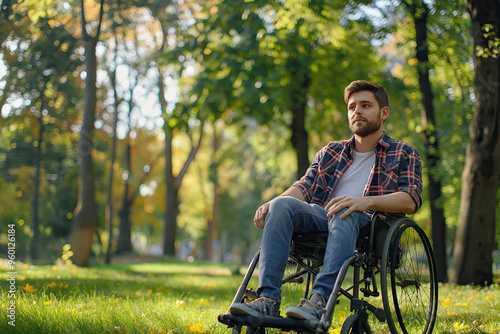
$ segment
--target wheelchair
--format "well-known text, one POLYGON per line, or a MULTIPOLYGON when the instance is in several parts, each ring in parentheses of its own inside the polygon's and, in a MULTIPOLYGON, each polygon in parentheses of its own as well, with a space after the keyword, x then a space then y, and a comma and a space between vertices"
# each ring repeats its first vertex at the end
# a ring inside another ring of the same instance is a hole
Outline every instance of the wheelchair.
MULTIPOLYGON (((361 230, 356 245, 356 252, 343 263, 331 294, 319 320, 303 320, 287 318, 281 316, 289 305, 297 305, 301 298, 308 298, 312 284, 322 265, 328 232, 311 234, 293 234, 287 268, 281 285, 282 293, 280 317, 263 316, 258 317, 226 314, 218 315, 218 321, 232 329, 232 334, 239 334, 245 326, 247 333, 268 333, 272 329, 300 333, 327 333, 331 326, 335 307, 339 302, 339 297, 346 297, 350 302, 350 310, 352 314, 345 319, 340 330, 340 334, 372 334, 369 318, 373 314, 377 320, 370 321, 386 323, 384 332, 411 334, 415 333, 424 334, 432 333, 436 318, 438 301, 438 289, 434 256, 430 243, 424 231, 414 220, 406 216, 383 213, 376 213, 370 224, 361 230), (347 287, 342 287, 347 274, 352 275, 352 284, 347 287), (373 302, 368 302, 369 297, 375 297, 373 302)), ((257 297, 250 284, 259 260, 259 251, 253 258, 243 279, 233 299, 232 303, 253 301, 257 297)))

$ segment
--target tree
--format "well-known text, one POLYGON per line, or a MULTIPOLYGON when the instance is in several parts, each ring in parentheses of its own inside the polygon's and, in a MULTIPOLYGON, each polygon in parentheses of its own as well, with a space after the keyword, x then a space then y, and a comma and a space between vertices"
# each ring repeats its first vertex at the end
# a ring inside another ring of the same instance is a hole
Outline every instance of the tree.
POLYGON ((117 140, 118 112, 120 101, 117 90, 117 50, 116 50, 118 42, 116 27, 114 24, 114 55, 113 59, 115 64, 114 68, 111 69, 109 73, 113 94, 113 112, 112 139, 109 168, 106 199, 106 214, 105 216, 108 233, 108 243, 105 258, 105 262, 110 265, 111 262, 111 258, 113 234, 113 206, 112 202, 113 186, 113 178, 115 167, 116 158, 117 140))
MULTIPOLYGON (((170 125, 174 122, 168 122, 174 118, 167 117, 164 128, 165 130, 165 154, 166 166, 165 175, 167 191, 166 198, 165 222, 163 254, 168 255, 175 256, 176 253, 175 242, 177 234, 177 217, 179 213, 179 189, 190 165, 194 159, 201 145, 203 134, 203 129, 204 121, 202 120, 198 128, 199 132, 197 140, 190 135, 192 145, 190 151, 177 175, 174 171, 173 157, 173 151, 172 149, 174 136, 178 130, 170 125)), ((162 88, 163 83, 159 82, 160 101, 162 101, 162 110, 166 110, 166 103, 163 96, 164 92, 162 88)), ((160 71, 160 79, 164 78, 161 71, 160 71)), ((186 113, 181 111, 185 115, 186 113)))
POLYGON ((296 173, 301 177, 309 166, 309 131, 330 127, 347 128, 345 122, 316 122, 341 110, 345 120, 342 90, 351 81, 361 77, 376 80, 381 72, 373 69, 377 63, 373 46, 369 43, 372 32, 370 22, 364 19, 350 20, 350 15, 357 9, 334 1, 323 0, 314 2, 290 1, 248 1, 236 7, 227 2, 220 2, 206 10, 213 14, 200 21, 207 38, 197 38, 186 44, 187 48, 201 49, 201 70, 194 88, 199 101, 203 103, 213 99, 215 110, 226 110, 234 118, 251 117, 266 126, 277 119, 289 128, 290 132, 287 136, 296 154, 296 173), (199 98, 208 84, 211 88, 211 98, 199 98))
POLYGON ((446 231, 446 224, 441 194, 441 181, 436 170, 439 163, 439 141, 437 131, 437 126, 434 114, 433 94, 429 77, 430 63, 428 54, 429 48, 427 37, 427 23, 429 12, 428 6, 421 0, 403 1, 413 20, 415 26, 417 70, 422 103, 422 122, 426 152, 426 160, 429 165, 428 170, 429 183, 428 187, 431 211, 433 248, 435 254, 438 282, 447 282, 446 231))
POLYGON ((2 39, 5 46, 4 53, 6 64, 10 70, 7 76, 8 85, 4 89, 2 99, 5 102, 9 96, 13 99, 24 99, 25 103, 10 116, 12 122, 19 121, 23 118, 32 119, 29 124, 35 124, 36 128, 30 128, 33 134, 34 159, 32 163, 35 169, 33 181, 32 214, 30 256, 34 260, 41 255, 39 247, 41 220, 40 200, 42 177, 44 170, 43 162, 47 144, 46 134, 53 135, 56 128, 59 132, 59 126, 62 120, 68 119, 75 106, 72 97, 76 86, 71 73, 77 69, 80 62, 73 57, 77 40, 67 33, 63 26, 57 26, 53 24, 56 13, 53 7, 53 3, 48 2, 42 6, 34 2, 27 1, 23 3, 24 8, 17 4, 11 16, 12 21, 29 20, 30 24, 26 24, 23 28, 13 29, 2 39), (25 17, 25 9, 29 12, 28 18, 25 17))
POLYGON ((450 282, 458 284, 489 284, 493 283, 492 262, 492 251, 494 247, 497 196, 500 168, 500 61, 499 57, 500 31, 500 4, 494 0, 468 0, 468 8, 472 22, 472 33, 474 44, 474 78, 476 103, 474 115, 469 127, 469 139, 466 155, 465 166, 462 176, 462 188, 459 223, 455 244, 450 282))
MULTIPOLYGON (((108 40, 109 48, 114 48, 114 56, 108 58, 108 67, 112 69, 108 75, 111 79, 108 89, 113 92, 113 96, 115 115, 112 119, 117 120, 119 105, 127 117, 123 124, 127 130, 123 143, 125 147, 122 162, 122 178, 123 182, 122 205, 118 212, 120 222, 116 248, 116 253, 129 253, 133 251, 132 244, 132 226, 131 213, 133 204, 139 192, 139 187, 147 178, 152 166, 158 159, 148 160, 143 169, 144 172, 135 189, 130 189, 134 182, 132 163, 132 152, 131 133, 138 133, 133 130, 132 117, 134 109, 141 108, 137 103, 137 89, 145 75, 151 48, 141 37, 147 36, 154 19, 149 16, 147 8, 133 7, 139 3, 125 3, 120 1, 110 4, 114 9, 114 17, 112 25, 114 29, 114 38, 108 40), (136 27, 144 27, 146 31, 141 33, 136 27), (126 75, 126 80, 116 78, 119 72, 122 78, 126 75)), ((111 231, 111 207, 107 215, 108 230, 111 231)), ((149 158, 148 152, 142 152, 140 159, 149 158)), ((110 177, 109 187, 113 185, 110 177)), ((118 135, 114 133, 113 140, 118 135)), ((116 130, 116 125, 111 125, 116 130)), ((111 242, 111 232, 109 232, 111 242)), ((111 166, 115 165, 112 161, 111 166)), ((112 173, 110 168, 110 176, 112 173)))
POLYGON ((85 15, 85 7, 84 0, 80 0, 81 36, 85 49, 85 57, 86 75, 85 84, 83 122, 81 127, 79 144, 78 148, 79 156, 79 190, 78 203, 74 213, 74 221, 70 239, 71 246, 74 254, 72 259, 75 264, 81 266, 88 266, 92 243, 93 235, 97 228, 99 223, 99 219, 95 197, 95 180, 92 154, 93 146, 93 135, 95 128, 94 124, 96 111, 96 77, 97 67, 96 46, 99 40, 99 37, 104 9, 104 0, 100 0, 100 6, 98 22, 96 26, 96 30, 93 37, 87 32, 90 28, 85 15))
POLYGON ((17 1, 15 0, 5 0, 0 3, 0 44, 3 44, 7 37, 11 34, 12 30, 16 30, 23 29, 23 26, 17 29, 15 24, 12 24, 15 22, 10 22, 11 16, 13 13, 13 5, 15 5, 17 1))
POLYGON ((159 1, 148 4, 152 12, 160 24, 162 37, 157 52, 156 67, 158 75, 157 87, 158 91, 158 97, 164 121, 165 145, 165 157, 166 207, 164 216, 165 224, 163 243, 163 255, 175 256, 176 252, 175 242, 177 235, 177 219, 179 212, 179 189, 190 165, 193 161, 201 145, 203 135, 204 119, 198 111, 183 100, 183 96, 181 92, 180 102, 172 109, 167 100, 165 82, 167 76, 173 77, 177 80, 181 80, 182 69, 178 67, 168 67, 168 60, 173 58, 169 49, 169 40, 172 35, 168 30, 173 29, 175 39, 181 39, 190 32, 188 20, 181 17, 194 15, 195 10, 187 4, 159 1), (174 138, 180 133, 187 133, 191 141, 191 147, 184 161, 178 166, 174 166, 174 160, 180 161, 174 158, 173 148, 174 138))

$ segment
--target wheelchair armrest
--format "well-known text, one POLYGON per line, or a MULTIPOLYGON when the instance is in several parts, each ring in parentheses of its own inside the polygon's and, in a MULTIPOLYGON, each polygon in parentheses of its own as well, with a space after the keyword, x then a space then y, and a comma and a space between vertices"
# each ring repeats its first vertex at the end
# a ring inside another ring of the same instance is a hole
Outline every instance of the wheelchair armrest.
POLYGON ((375 212, 374 219, 372 219, 370 236, 370 242, 369 249, 374 250, 377 257, 381 257, 386 236, 390 226, 397 220, 407 215, 400 213, 375 212))
POLYGON ((377 211, 376 213, 375 211, 375 215, 384 220, 393 221, 406 216, 406 214, 402 213, 393 213, 381 212, 377 211))

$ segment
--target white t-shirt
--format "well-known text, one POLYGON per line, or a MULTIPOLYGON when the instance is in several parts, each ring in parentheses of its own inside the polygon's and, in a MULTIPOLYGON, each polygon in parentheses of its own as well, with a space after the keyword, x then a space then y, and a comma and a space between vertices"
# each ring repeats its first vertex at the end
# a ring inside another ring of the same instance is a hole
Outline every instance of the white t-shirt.
POLYGON ((354 197, 360 197, 362 196, 372 168, 375 162, 376 155, 374 150, 362 153, 352 150, 352 154, 353 160, 352 164, 338 181, 329 199, 344 195, 354 197))

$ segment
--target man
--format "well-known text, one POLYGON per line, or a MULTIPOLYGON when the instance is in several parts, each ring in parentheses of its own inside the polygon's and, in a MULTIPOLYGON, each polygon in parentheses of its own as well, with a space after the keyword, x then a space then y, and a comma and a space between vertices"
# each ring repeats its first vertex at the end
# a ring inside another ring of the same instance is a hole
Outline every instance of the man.
POLYGON ((312 320, 319 319, 333 288, 337 276, 343 262, 354 253, 355 245, 360 229, 369 224, 375 211, 412 214, 420 208, 422 200, 421 161, 417 151, 407 143, 394 140, 383 130, 383 124, 389 115, 388 95, 382 86, 365 81, 354 81, 345 88, 344 96, 348 109, 349 128, 354 135, 348 140, 332 142, 317 153, 314 160, 304 176, 281 195, 257 208, 254 220, 255 227, 263 229, 259 267, 259 278, 258 299, 250 304, 236 303, 230 306, 230 313, 236 315, 261 315, 278 316, 281 297, 281 282, 287 262, 291 238, 294 232, 312 232, 329 231, 322 270, 318 274, 311 290, 311 298, 287 309, 287 316, 291 318, 312 320))

